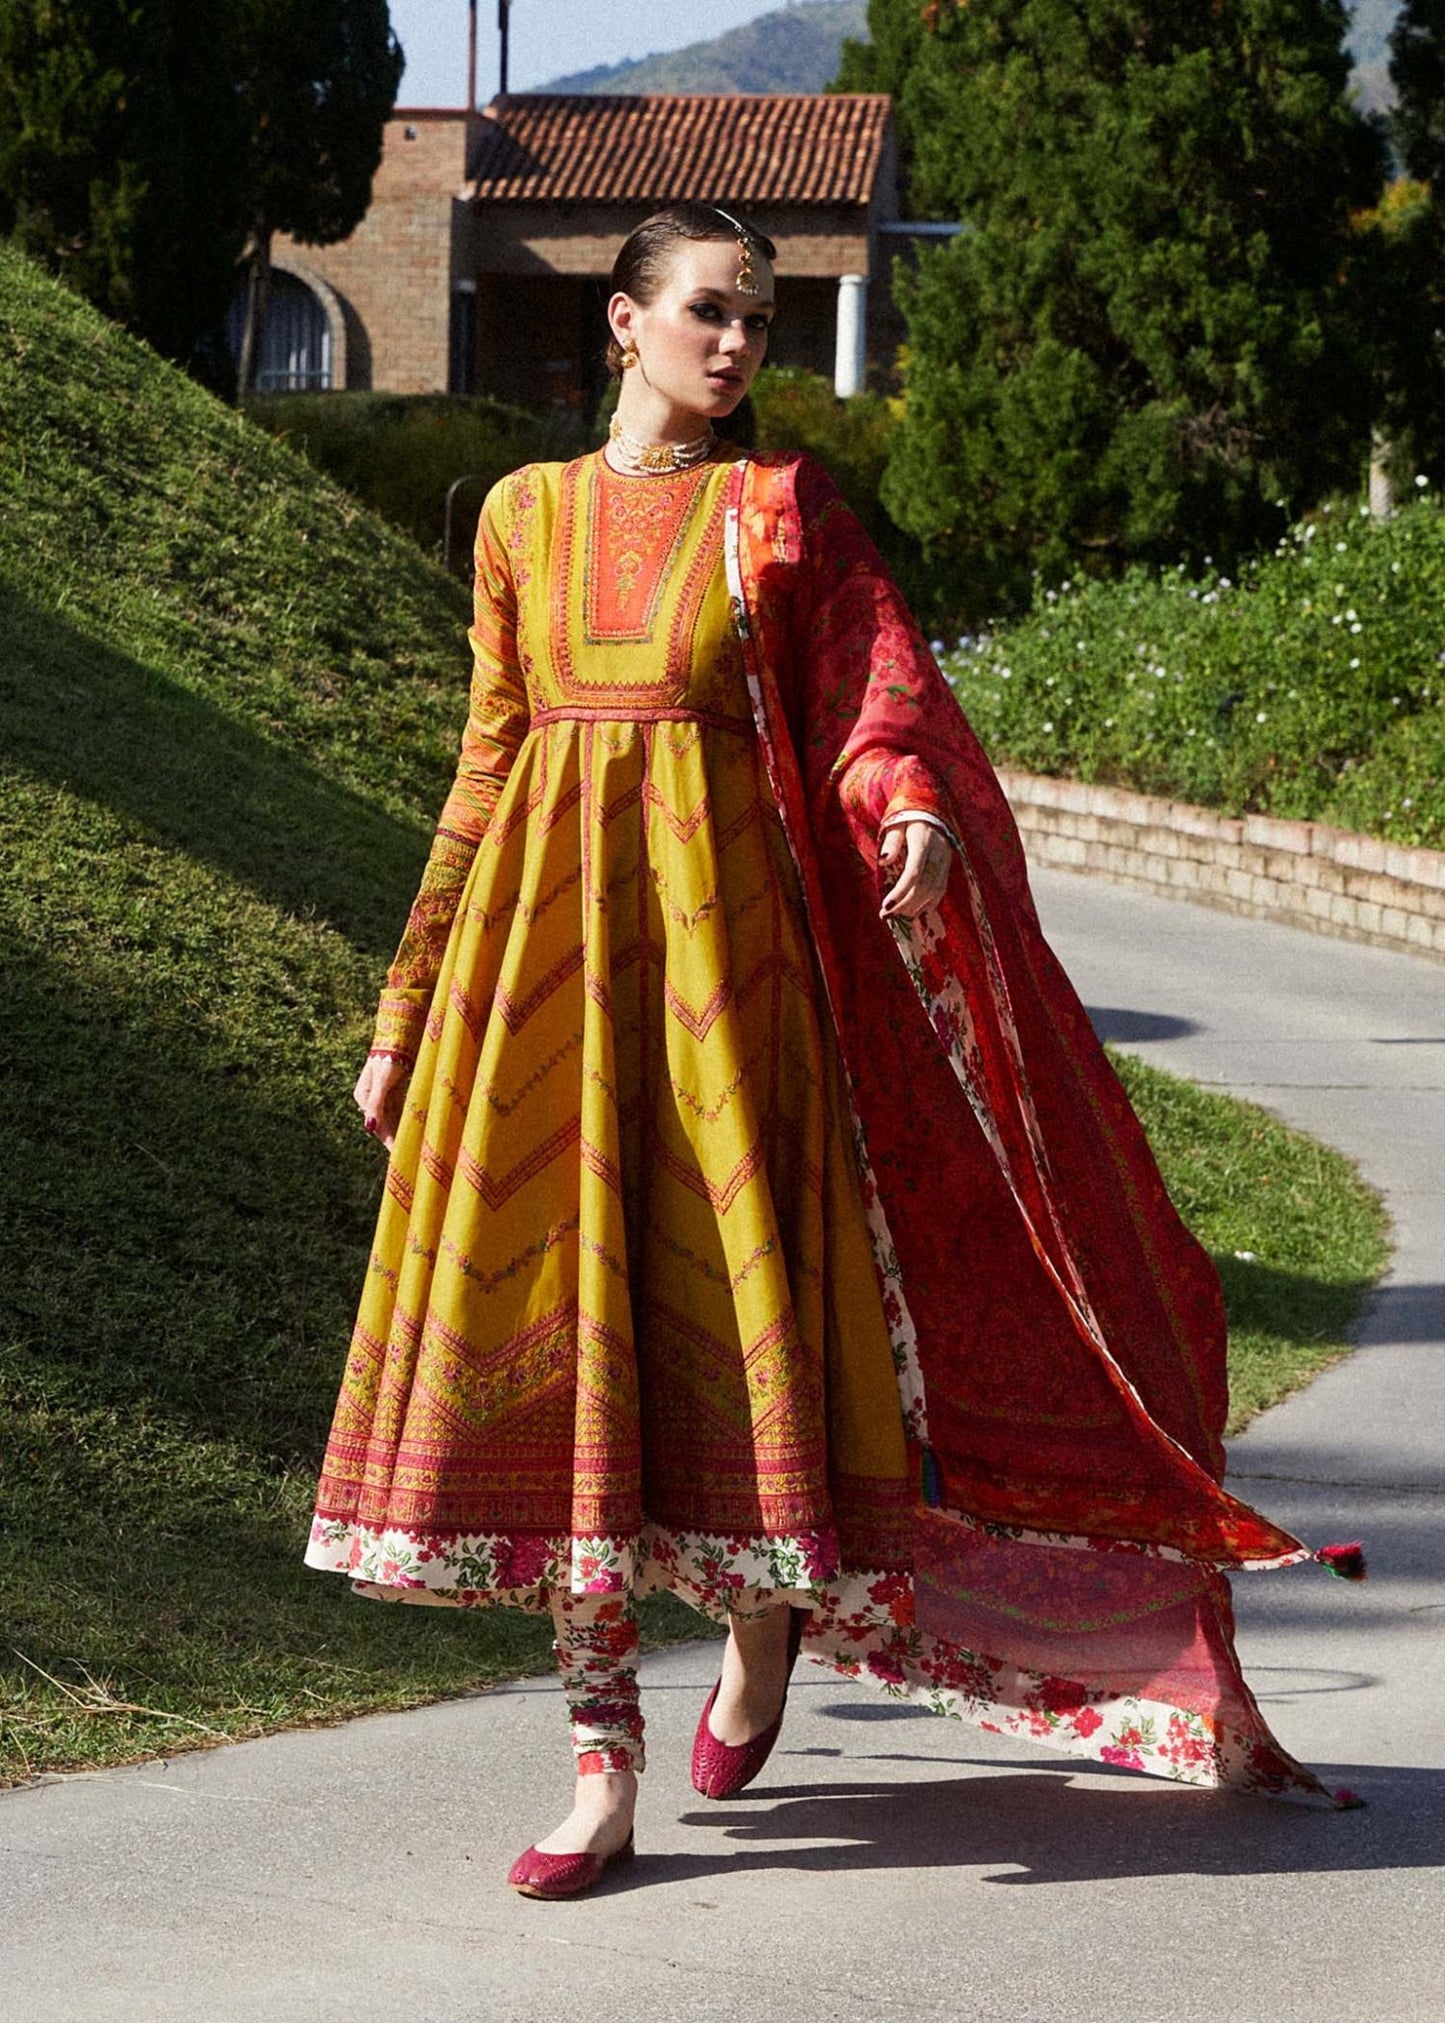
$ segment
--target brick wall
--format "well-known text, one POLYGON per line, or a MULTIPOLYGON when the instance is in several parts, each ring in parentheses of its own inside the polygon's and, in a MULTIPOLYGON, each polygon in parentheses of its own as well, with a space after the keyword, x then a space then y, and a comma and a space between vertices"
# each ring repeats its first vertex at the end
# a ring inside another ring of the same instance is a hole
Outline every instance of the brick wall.
POLYGON ((399 112, 386 126, 383 153, 367 215, 349 239, 329 247, 309 247, 278 240, 334 289, 348 321, 349 385, 406 393, 447 389, 452 278, 472 273, 468 242, 472 228, 469 207, 457 201, 464 184, 467 117, 461 110, 399 112))
MULTIPOLYGON (((489 271, 520 274, 546 272, 606 276, 626 235, 658 206, 647 203, 626 206, 599 203, 488 201, 478 205, 477 248, 481 262, 489 271)), ((869 241, 867 216, 861 206, 812 205, 754 208, 748 220, 779 244, 778 275, 833 277, 868 270, 869 241)))
POLYGON ((1000 771, 1032 864, 1100 873, 1126 884, 1390 947, 1445 957, 1445 852, 1406 848, 1316 823, 1259 816, 1233 818, 1186 804, 1107 787, 1000 771))
MULTIPOLYGON (((594 204, 469 203, 463 199, 469 139, 467 115, 460 110, 401 110, 388 122, 369 212, 350 238, 334 246, 312 248, 280 237, 276 247, 334 290, 346 325, 347 387, 404 393, 443 391, 449 387, 452 301, 456 280, 477 280, 479 390, 526 402, 546 399, 550 383, 543 357, 577 353, 577 386, 587 384, 586 355, 595 348, 595 305, 584 307, 582 276, 593 286, 608 274, 624 234, 653 207, 594 204), (527 276, 554 280, 527 298, 527 276), (558 296, 561 275, 575 278, 558 296)), ((870 223, 894 210, 891 155, 885 187, 868 214, 859 206, 776 206, 751 214, 781 244, 779 301, 788 325, 779 335, 778 360, 832 373, 838 274, 868 271, 870 223)), ((900 334, 889 299, 887 271, 894 247, 884 240, 869 290, 870 353, 888 368, 900 334)))

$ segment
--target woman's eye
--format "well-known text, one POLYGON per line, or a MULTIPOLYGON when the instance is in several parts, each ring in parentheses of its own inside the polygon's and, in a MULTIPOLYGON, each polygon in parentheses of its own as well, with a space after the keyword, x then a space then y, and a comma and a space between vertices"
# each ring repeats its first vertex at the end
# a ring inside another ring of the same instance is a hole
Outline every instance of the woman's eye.
POLYGON ((717 305, 709 302, 703 302, 691 305, 694 314, 706 320, 715 320, 719 314, 717 305))
POLYGON ((766 333, 770 327, 771 319, 761 313, 750 316, 747 320, 749 329, 766 333))

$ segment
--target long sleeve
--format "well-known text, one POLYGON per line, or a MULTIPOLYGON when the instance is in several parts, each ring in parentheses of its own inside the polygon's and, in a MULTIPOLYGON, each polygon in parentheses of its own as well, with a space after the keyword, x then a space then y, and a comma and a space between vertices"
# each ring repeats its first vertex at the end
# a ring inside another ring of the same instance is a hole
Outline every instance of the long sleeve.
POLYGON ((528 724, 529 709, 517 652, 517 599, 506 535, 506 479, 488 494, 479 519, 475 549, 474 618, 468 634, 473 656, 469 709, 454 782, 441 814, 420 886, 380 1000, 371 1051, 415 1059, 461 893, 481 839, 488 826, 528 724))

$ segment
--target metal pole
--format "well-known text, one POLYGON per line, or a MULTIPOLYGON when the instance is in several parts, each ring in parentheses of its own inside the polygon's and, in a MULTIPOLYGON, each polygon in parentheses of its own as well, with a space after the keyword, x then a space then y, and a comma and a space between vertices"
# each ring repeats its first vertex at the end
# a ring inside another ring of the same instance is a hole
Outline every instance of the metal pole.
POLYGON ((488 482, 482 474, 465 474, 451 483, 445 495, 444 514, 444 568, 450 571, 452 567, 453 541, 453 513, 455 498, 459 490, 470 484, 488 482))
POLYGON ((505 95, 508 90, 509 18, 510 0, 498 0, 498 23, 500 39, 499 95, 505 95))
POLYGON ((469 0, 469 43, 468 62, 467 109, 469 113, 475 110, 477 101, 477 68, 478 12, 477 0, 469 0))
POLYGON ((1368 474, 1368 499, 1371 518, 1377 521, 1389 519, 1394 515, 1395 503, 1390 468, 1391 445, 1378 423, 1371 432, 1368 474))

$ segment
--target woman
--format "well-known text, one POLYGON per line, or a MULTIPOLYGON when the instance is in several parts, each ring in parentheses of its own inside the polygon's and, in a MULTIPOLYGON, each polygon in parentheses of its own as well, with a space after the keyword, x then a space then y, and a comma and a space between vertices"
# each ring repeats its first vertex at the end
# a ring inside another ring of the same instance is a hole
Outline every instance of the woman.
POLYGON ((807 457, 728 458, 711 427, 737 407, 764 358, 773 311, 772 243, 727 210, 684 203, 639 226, 618 255, 608 310, 621 394, 604 451, 514 473, 488 495, 477 530, 473 697, 456 780, 386 992, 355 1100, 392 1156, 367 1285, 329 1444, 308 1557, 373 1597, 468 1606, 500 1601, 552 1614, 578 1769, 573 1812, 513 1866, 512 1886, 541 1897, 576 1894, 629 1854, 642 1740, 634 1598, 664 1586, 730 1625, 720 1679, 698 1723, 693 1782, 724 1797, 755 1777, 774 1741, 797 1648, 934 1708, 1188 1781, 1312 1795, 1321 1787, 1274 1744, 1237 1669, 1223 1567, 1301 1560, 1306 1549, 1222 1491, 1223 1321, 1213 1269, 1174 1215, 1129 1107, 1036 924, 1013 824, 990 771, 870 543, 821 469, 807 457))

